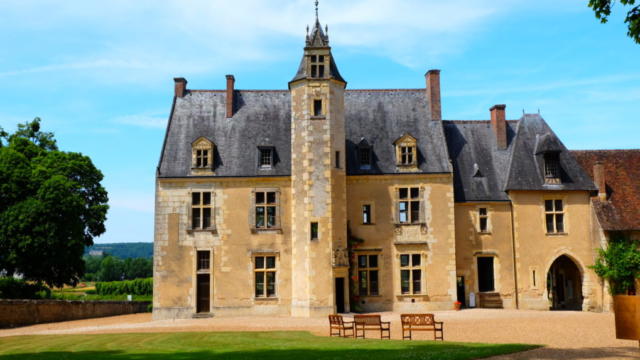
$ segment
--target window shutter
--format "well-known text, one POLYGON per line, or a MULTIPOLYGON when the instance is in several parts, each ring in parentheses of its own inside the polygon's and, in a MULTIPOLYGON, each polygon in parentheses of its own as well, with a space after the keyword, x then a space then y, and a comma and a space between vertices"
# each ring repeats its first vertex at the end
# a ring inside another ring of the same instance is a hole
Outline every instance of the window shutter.
POLYGON ((419 212, 420 210, 419 217, 419 222, 422 224, 426 224, 426 216, 425 211, 426 213, 424 197, 425 195, 425 191, 423 186, 421 186, 419 192, 419 212))
POLYGON ((193 229, 192 224, 192 191, 189 191, 187 200, 186 204, 187 224, 186 228, 191 230, 193 229))
POLYGON ((394 224, 398 224, 399 222, 398 214, 399 208, 399 188, 395 188, 394 192, 393 211, 393 218, 394 224))
POLYGON ((276 192, 276 221, 276 228, 282 228, 281 221, 281 201, 280 199, 281 195, 281 191, 278 189, 276 192))
POLYGON ((251 229, 255 229, 256 220, 255 216, 256 208, 256 191, 254 188, 251 193, 251 205, 249 209, 249 226, 251 229))

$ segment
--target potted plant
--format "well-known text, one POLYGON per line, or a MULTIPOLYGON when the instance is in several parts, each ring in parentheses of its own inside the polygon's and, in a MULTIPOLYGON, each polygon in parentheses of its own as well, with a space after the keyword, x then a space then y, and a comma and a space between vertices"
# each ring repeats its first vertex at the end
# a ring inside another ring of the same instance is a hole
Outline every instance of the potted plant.
POLYGON ((636 295, 635 281, 640 278, 640 244, 625 236, 618 236, 611 239, 606 249, 600 249, 598 258, 592 268, 598 275, 609 283, 609 289, 614 301, 614 309, 616 328, 616 337, 620 339, 640 340, 640 296, 636 295))
POLYGON ((462 303, 459 301, 455 301, 454 304, 454 310, 458 311, 461 310, 462 303))

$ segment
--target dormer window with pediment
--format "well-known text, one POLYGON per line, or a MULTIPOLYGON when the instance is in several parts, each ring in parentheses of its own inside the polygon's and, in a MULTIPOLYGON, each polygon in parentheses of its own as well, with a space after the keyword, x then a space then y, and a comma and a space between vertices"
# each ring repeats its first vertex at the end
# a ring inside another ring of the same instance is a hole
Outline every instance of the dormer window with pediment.
POLYGON ((396 165, 400 168, 411 170, 417 170, 417 139, 407 133, 394 142, 396 150, 396 165))
POLYGON ((204 173, 208 173, 212 172, 214 163, 214 158, 215 144, 202 136, 192 143, 192 173, 200 174, 204 173))

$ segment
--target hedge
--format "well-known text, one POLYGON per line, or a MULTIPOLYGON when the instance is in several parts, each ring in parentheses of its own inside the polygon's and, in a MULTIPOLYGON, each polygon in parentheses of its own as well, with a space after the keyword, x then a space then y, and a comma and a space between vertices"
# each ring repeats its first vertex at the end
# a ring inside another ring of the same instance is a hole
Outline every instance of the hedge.
POLYGON ((28 283, 21 279, 17 279, 12 277, 0 277, 0 299, 47 299, 51 297, 51 290, 43 284, 35 283, 28 283))
POLYGON ((143 279, 139 279, 122 281, 104 282, 97 282, 95 286, 97 294, 102 295, 152 295, 153 291, 153 283, 152 278, 147 278, 143 279))

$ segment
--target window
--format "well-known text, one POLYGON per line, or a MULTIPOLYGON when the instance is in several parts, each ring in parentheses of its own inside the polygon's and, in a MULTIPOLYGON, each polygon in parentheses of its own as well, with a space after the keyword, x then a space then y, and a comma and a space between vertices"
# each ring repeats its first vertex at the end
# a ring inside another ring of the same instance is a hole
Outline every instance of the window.
POLYGON ((414 163, 414 147, 410 146, 402 146, 400 147, 401 157, 400 164, 403 165, 410 165, 414 163))
POLYGON ((313 112, 314 116, 318 117, 323 116, 322 101, 321 99, 315 99, 313 102, 313 112))
POLYGON ((203 270, 209 270, 210 268, 210 251, 197 251, 197 269, 198 271, 203 270))
POLYGON ((379 295, 378 288, 378 255, 358 255, 358 288, 360 296, 374 295, 379 295))
POLYGON ((366 148, 362 147, 360 148, 359 149, 359 155, 360 167, 365 169, 369 169, 371 165, 371 148, 366 147, 366 148))
POLYGON ((271 148, 260 148, 260 155, 259 164, 260 168, 271 168, 273 164, 273 149, 271 148))
POLYGON ((255 291, 255 298, 276 297, 276 256, 256 256, 254 259, 255 291))
POLYGON ((209 151, 207 150, 196 150, 196 167, 200 168, 204 167, 208 167, 209 161, 209 151))
POLYGON ((401 288, 401 294, 420 294, 421 292, 422 273, 421 266, 421 254, 400 254, 400 266, 401 288))
POLYGON ((545 211, 546 227, 547 233, 564 233, 564 221, 563 200, 545 200, 545 211))
POLYGON ((420 206, 421 208, 420 189, 417 187, 408 187, 406 188, 398 188, 398 204, 397 208, 398 214, 398 222, 402 224, 413 224, 420 223, 420 206))
POLYGON ((311 77, 314 78, 324 78, 324 67, 325 69, 324 60, 324 56, 322 55, 311 55, 310 57, 311 69, 311 77))
POLYGON ((214 151, 215 147, 213 143, 204 137, 201 137, 192 143, 192 167, 196 172, 200 172, 203 170, 209 170, 213 168, 214 156, 214 151))
POLYGON ((278 206, 277 191, 255 191, 255 229, 266 229, 275 228, 279 226, 277 219, 278 206))
POLYGON ((478 211, 478 219, 479 221, 478 226, 479 232, 483 233, 487 233, 488 231, 488 215, 487 208, 479 208, 478 211))
POLYGON ((213 224, 212 217, 212 201, 211 203, 212 193, 210 192, 192 192, 191 221, 191 229, 211 229, 213 224))
POLYGON ((558 183, 560 179, 560 171, 559 154, 556 152, 544 153, 544 166, 545 182, 558 183))
POLYGON ((362 206, 362 223, 365 224, 371 224, 373 223, 372 218, 371 204, 365 204, 363 205, 362 206))
POLYGON ((318 222, 311 222, 310 225, 310 240, 318 240, 319 237, 318 222))
POLYGON ((340 151, 336 151, 335 154, 335 166, 336 168, 340 168, 340 151))
POLYGON ((417 140, 412 136, 408 134, 405 134, 394 142, 396 149, 396 164, 401 167, 410 168, 414 171, 417 164, 417 140))

